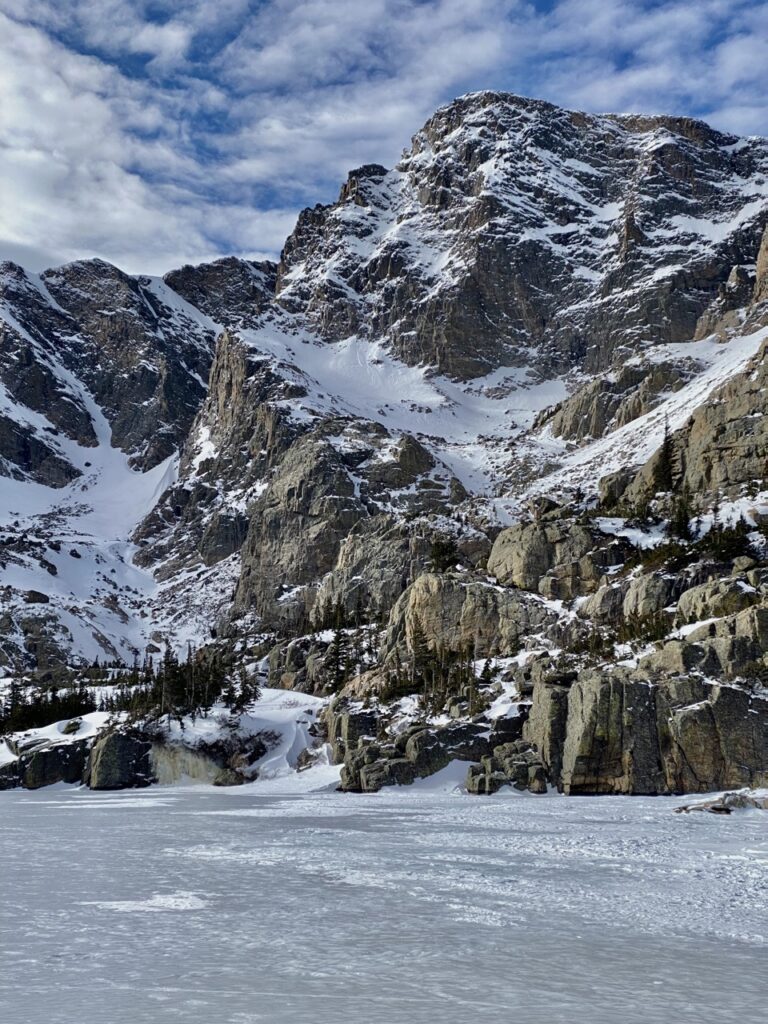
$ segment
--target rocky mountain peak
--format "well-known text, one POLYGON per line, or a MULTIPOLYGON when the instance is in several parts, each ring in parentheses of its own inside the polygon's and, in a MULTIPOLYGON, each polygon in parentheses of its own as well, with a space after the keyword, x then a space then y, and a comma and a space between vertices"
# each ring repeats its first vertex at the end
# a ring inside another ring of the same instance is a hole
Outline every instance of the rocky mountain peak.
MULTIPOLYGON (((0 412, 0 471, 13 481, 0 544, 0 579, 8 579, 6 648, 29 661, 106 653, 129 661, 149 645, 218 642, 268 660, 271 678, 318 690, 327 683, 328 631, 359 624, 380 637, 362 692, 385 692, 428 630, 427 648, 492 658, 523 645, 587 643, 577 602, 589 600, 590 624, 615 611, 628 592, 635 536, 652 545, 657 537, 622 514, 597 516, 596 501, 653 505, 659 447, 668 427, 678 448, 669 476, 707 502, 713 489, 735 502, 751 480, 765 477, 758 409, 764 381, 768 143, 736 139, 689 119, 580 113, 505 93, 485 92, 458 98, 431 116, 393 169, 370 163, 351 171, 335 202, 303 210, 277 264, 229 257, 154 277, 129 275, 99 260, 84 260, 35 276, 7 264, 0 275, 3 405, 0 412)), ((705 571, 679 583, 701 586, 705 571)))
POLYGON ((330 343, 349 337, 384 338, 398 357, 411 365, 426 363, 458 379, 477 378, 497 366, 534 364, 548 373, 606 369, 617 355, 693 336, 697 321, 736 265, 753 263, 766 218, 768 148, 763 140, 737 140, 689 118, 589 115, 502 93, 485 92, 462 97, 438 111, 424 126, 397 167, 387 173, 380 167, 352 173, 336 204, 305 210, 285 247, 278 274, 277 301, 330 343))

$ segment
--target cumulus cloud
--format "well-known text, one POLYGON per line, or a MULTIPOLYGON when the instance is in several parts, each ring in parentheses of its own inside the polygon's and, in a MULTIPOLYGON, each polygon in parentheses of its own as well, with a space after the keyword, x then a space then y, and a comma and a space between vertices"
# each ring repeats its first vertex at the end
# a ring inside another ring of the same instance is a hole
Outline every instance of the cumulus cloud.
POLYGON ((233 252, 256 256, 278 252, 300 206, 333 198, 347 169, 364 162, 394 163, 413 132, 442 103, 463 92, 480 88, 508 89, 584 109, 686 113, 705 117, 722 129, 743 133, 768 132, 768 104, 760 78, 768 56, 768 0, 365 0, 36 0, 0 0, 0 255, 22 254, 31 264, 97 254, 134 271, 158 272, 178 263, 233 252))

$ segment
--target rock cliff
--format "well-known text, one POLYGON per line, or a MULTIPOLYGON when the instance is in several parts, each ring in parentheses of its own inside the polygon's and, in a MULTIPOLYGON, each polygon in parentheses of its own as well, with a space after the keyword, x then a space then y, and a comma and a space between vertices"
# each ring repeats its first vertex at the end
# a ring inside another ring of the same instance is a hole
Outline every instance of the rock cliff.
POLYGON ((154 278, 130 276, 97 259, 32 275, 12 263, 0 267, 0 475, 0 664, 50 685, 98 658, 128 665, 170 647, 221 648, 275 684, 376 707, 374 736, 344 737, 345 785, 358 790, 412 779, 454 758, 475 762, 467 787, 486 794, 505 784, 579 792, 662 792, 759 783, 764 774, 766 561, 768 498, 764 401, 768 336, 768 141, 732 137, 688 118, 582 114, 508 94, 484 92, 461 97, 429 118, 394 169, 370 163, 351 172, 336 202, 304 210, 276 263, 227 258, 154 278))

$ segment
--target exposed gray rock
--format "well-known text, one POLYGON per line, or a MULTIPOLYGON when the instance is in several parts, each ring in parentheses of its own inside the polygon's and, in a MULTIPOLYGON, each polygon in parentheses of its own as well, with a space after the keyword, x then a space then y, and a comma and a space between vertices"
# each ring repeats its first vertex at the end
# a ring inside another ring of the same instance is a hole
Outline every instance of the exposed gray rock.
POLYGON ((330 342, 353 335, 385 338, 406 363, 436 365, 441 372, 465 378, 526 361, 533 345, 542 367, 571 366, 576 359, 588 370, 607 367, 621 346, 687 340, 734 266, 753 262, 763 227, 759 217, 726 242, 697 246, 685 231, 658 247, 650 244, 653 231, 666 228, 677 214, 705 220, 731 198, 717 182, 759 174, 762 150, 758 145, 733 150, 733 140, 687 118, 599 116, 564 111, 544 102, 485 91, 455 100, 428 120, 393 173, 373 164, 353 171, 336 204, 305 210, 286 244, 278 271, 277 296, 282 307, 305 316, 314 331, 330 342), (447 284, 437 280, 409 240, 415 229, 442 261, 455 268, 447 284), (596 182, 600 203, 615 203, 616 215, 603 222, 594 218, 596 182), (382 240, 362 263, 358 251, 374 230, 382 240), (568 192, 562 192, 559 176, 547 172, 567 160, 568 192), (543 223, 558 233, 556 248, 541 233, 543 223), (407 219, 409 234, 396 229, 407 219))
POLYGON ((612 538, 592 532, 583 525, 561 520, 544 523, 522 523, 502 531, 497 537, 488 560, 488 569, 499 581, 552 598, 571 599, 581 593, 595 591, 606 569, 622 563, 631 551, 631 545, 619 538, 612 538))
POLYGON ((35 789, 61 782, 70 783, 78 783, 82 781, 91 740, 78 740, 66 743, 52 744, 21 755, 18 762, 18 767, 23 787, 29 789, 35 789))
POLYGON ((716 814, 731 814, 735 810, 768 810, 768 798, 747 790, 742 790, 723 794, 714 800, 704 801, 680 806, 675 808, 675 813, 689 813, 693 811, 706 812, 716 814))
POLYGON ((661 687, 657 697, 659 718, 660 744, 667 788, 673 792, 703 792, 735 786, 764 786, 768 781, 768 701, 733 686, 714 686, 681 679, 661 687))
POLYGON ((343 760, 348 752, 354 750, 362 738, 375 738, 379 730, 379 716, 376 711, 344 698, 337 697, 332 700, 325 713, 325 720, 329 742, 332 744, 334 757, 337 762, 343 760))
POLYGON ((341 775, 341 789, 358 792, 375 792, 387 785, 412 783, 416 778, 427 777, 441 770, 453 760, 476 761, 491 752, 488 727, 479 724, 459 723, 436 729, 416 725, 403 737, 388 743, 371 742, 363 737, 359 738, 355 747, 350 743, 345 744, 345 757, 341 775))
POLYGON ((490 795, 506 785, 511 785, 518 789, 540 794, 547 792, 547 774, 534 745, 524 740, 519 740, 494 747, 493 752, 482 757, 480 766, 471 766, 467 773, 466 787, 468 792, 477 795, 490 795))
POLYGON ((563 747, 562 784, 565 794, 594 793, 629 793, 702 792, 738 785, 763 785, 768 777, 768 701, 737 687, 715 685, 690 677, 662 680, 658 684, 615 669, 608 673, 585 671, 569 692, 565 742, 563 747))
POLYGON ((260 317, 274 297, 277 266, 269 261, 257 262, 231 257, 226 257, 212 262, 195 266, 186 265, 165 275, 164 282, 194 307, 200 310, 217 323, 229 329, 256 326, 260 317))
POLYGON ((665 791, 665 784, 661 769, 653 687, 647 682, 631 679, 627 674, 615 671, 611 674, 589 671, 582 674, 569 692, 565 742, 562 753, 562 783, 565 794, 594 793, 625 793, 652 794, 665 791))
POLYGON ((661 672, 667 675, 682 675, 691 671, 699 671, 708 675, 730 679, 743 675, 753 676, 763 668, 768 634, 768 606, 754 606, 700 627, 692 632, 683 640, 669 640, 655 652, 642 659, 640 665, 647 670, 661 672))
POLYGON ((0 791, 16 788, 21 785, 21 779, 19 771, 18 761, 10 761, 0 767, 0 791))
MULTIPOLYGON (((639 360, 631 364, 621 364, 617 369, 595 378, 553 409, 548 410, 537 419, 533 429, 545 426, 556 436, 579 441, 599 438, 652 410, 667 396, 684 385, 698 369, 692 360, 686 363, 644 362, 639 360)), ((602 498, 607 504, 621 493, 619 488, 614 496, 607 489, 602 498)))
POLYGON ((745 579, 732 579, 714 580, 689 589, 683 592, 678 601, 675 620, 679 624, 695 622, 711 618, 718 618, 738 612, 764 600, 765 594, 748 584, 745 579))
POLYGON ((768 226, 766 226, 757 258, 755 288, 753 298, 755 302, 762 302, 768 300, 768 226))
MULTIPOLYGON (((762 480, 765 475, 765 451, 768 440, 768 424, 761 411, 765 390, 768 385, 768 361, 764 344, 742 373, 736 375, 714 393, 707 402, 696 409, 685 426, 673 435, 678 464, 675 482, 678 487, 685 487, 692 493, 711 498, 718 495, 737 496, 742 487, 751 486, 754 480, 762 480)), ((658 451, 642 468, 624 494, 627 502, 637 502, 655 491, 655 470, 659 457, 658 451)), ((752 328, 757 329, 762 323, 752 322, 752 328)))
POLYGON ((152 744, 150 740, 140 735, 117 731, 112 731, 97 739, 92 747, 88 764, 85 773, 84 780, 92 790, 107 790, 146 787, 154 781, 150 758, 152 744))
POLYGON ((578 607, 578 613, 581 617, 591 619, 599 623, 615 623, 622 618, 625 601, 630 584, 624 580, 603 584, 595 593, 590 596, 578 607))
POLYGON ((532 744, 539 753, 543 765, 549 778, 558 787, 562 780, 562 760, 566 737, 570 687, 541 681, 534 685, 532 702, 528 718, 523 728, 523 737, 532 744))
POLYGON ((384 647, 384 659, 404 642, 407 649, 412 652, 415 632, 421 632, 431 650, 444 650, 458 653, 470 651, 478 658, 501 655, 507 656, 518 652, 523 637, 532 632, 545 631, 558 625, 558 616, 540 600, 530 595, 494 586, 485 579, 474 579, 467 574, 453 575, 424 573, 405 591, 392 610, 384 647))
POLYGON ((657 573, 649 575, 639 575, 630 582, 623 604, 623 614, 625 618, 634 617, 641 620, 657 615, 674 602, 682 587, 681 581, 677 577, 670 574, 657 573))

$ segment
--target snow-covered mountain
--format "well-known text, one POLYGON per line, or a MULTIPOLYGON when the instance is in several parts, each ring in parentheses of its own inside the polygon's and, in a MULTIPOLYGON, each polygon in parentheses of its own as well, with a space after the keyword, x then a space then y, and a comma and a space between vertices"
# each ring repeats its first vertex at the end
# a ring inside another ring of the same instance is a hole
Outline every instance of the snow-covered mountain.
MULTIPOLYGON (((519 520, 531 495, 597 491, 601 477, 644 464, 658 447, 666 426, 680 430, 723 384, 755 371, 766 333, 768 188, 768 141, 731 137, 685 117, 593 116, 506 94, 486 92, 463 97, 435 113, 392 171, 372 164, 352 171, 336 203, 303 211, 277 265, 230 259, 171 272, 163 279, 132 277, 101 261, 82 261, 35 276, 10 263, 0 269, 0 474, 0 646, 6 658, 46 671, 67 660, 142 656, 148 645, 206 643, 214 634, 254 644, 267 634, 285 638, 321 625, 337 605, 371 620, 383 618, 428 562, 434 532, 454 536, 467 567, 483 568, 499 528, 519 520)), ((746 460, 737 478, 718 481, 734 495, 755 469, 746 460)))

